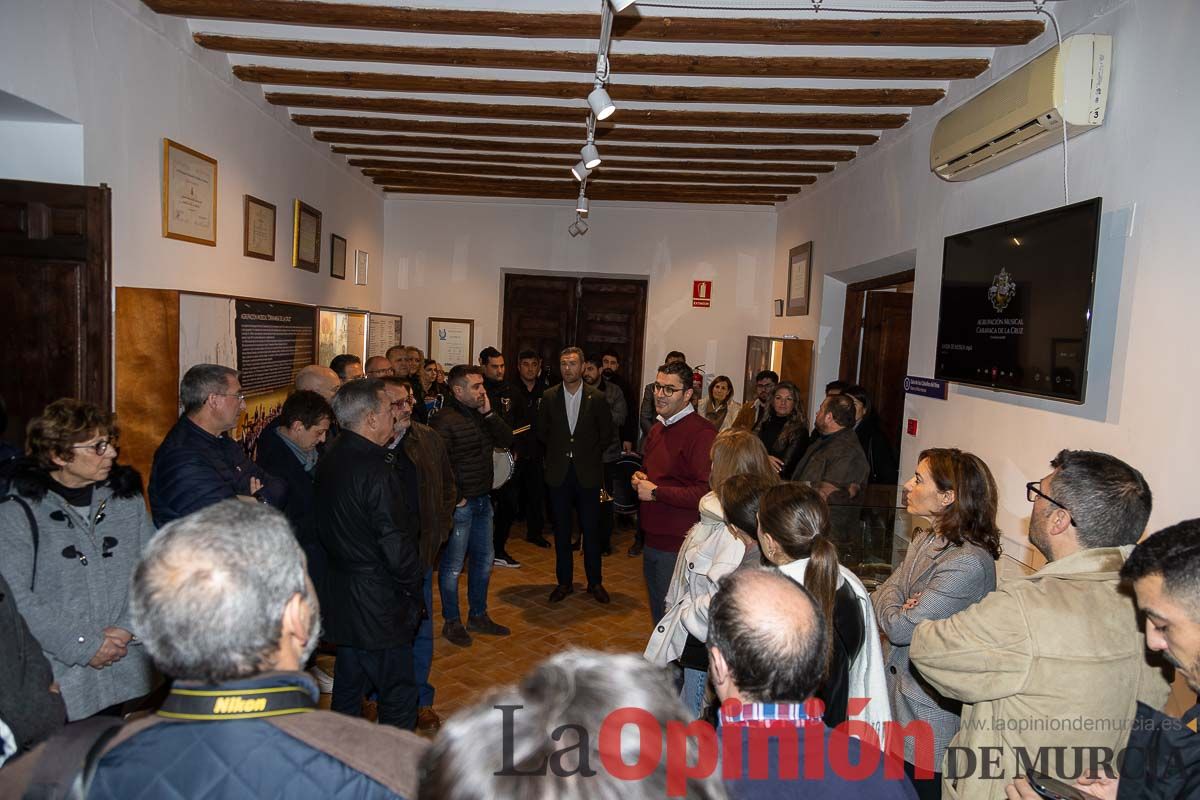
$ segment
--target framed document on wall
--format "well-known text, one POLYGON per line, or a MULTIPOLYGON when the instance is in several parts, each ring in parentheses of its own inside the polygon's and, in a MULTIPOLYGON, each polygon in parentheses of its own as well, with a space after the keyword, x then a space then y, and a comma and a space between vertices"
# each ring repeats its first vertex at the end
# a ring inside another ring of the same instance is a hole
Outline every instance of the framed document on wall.
POLYGON ((276 206, 249 195, 244 195, 244 256, 273 261, 275 257, 276 219, 276 206))
POLYGON ((363 250, 355 250, 355 285, 367 285, 368 279, 369 253, 363 250))
POLYGON ((428 357, 440 363, 448 369, 459 364, 473 364, 473 320, 467 319, 439 318, 428 318, 428 357))
POLYGON ((162 189, 163 194, 162 229, 164 237, 212 246, 216 246, 217 222, 217 161, 199 152, 164 137, 163 154, 162 189))
POLYGON ((335 234, 331 234, 331 277, 338 279, 345 280, 346 276, 347 244, 345 239, 335 234))
POLYGON ((293 238, 293 267, 313 272, 320 272, 321 212, 299 200, 294 200, 293 238))
POLYGON ((812 241, 793 248, 789 252, 786 310, 786 316, 804 316, 809 314, 809 295, 811 280, 812 241))

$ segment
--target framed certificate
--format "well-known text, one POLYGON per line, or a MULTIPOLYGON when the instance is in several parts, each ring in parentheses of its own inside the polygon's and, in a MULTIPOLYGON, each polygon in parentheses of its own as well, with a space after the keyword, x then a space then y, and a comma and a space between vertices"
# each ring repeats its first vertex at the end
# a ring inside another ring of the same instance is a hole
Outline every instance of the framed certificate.
POLYGON ((811 280, 811 269, 812 241, 793 248, 789 252, 786 310, 786 316, 806 316, 809 312, 809 295, 811 280))
POLYGON ((473 364, 473 320, 467 319, 439 318, 428 318, 428 357, 442 364, 448 368, 461 364, 473 364))
POLYGON ((276 206, 249 195, 244 195, 244 255, 271 261, 275 260, 276 214, 276 206))
POLYGON ((355 284, 365 286, 368 282, 368 270, 369 254, 363 250, 355 250, 355 284))
POLYGON ((321 212, 299 200, 294 200, 293 238, 293 267, 313 272, 320 272, 321 212))
POLYGON ((212 246, 216 246, 217 224, 217 161, 199 152, 164 137, 163 151, 162 189, 163 193, 162 228, 164 237, 212 246))
POLYGON ((338 279, 345 280, 346 276, 347 244, 345 239, 335 234, 331 234, 331 260, 330 265, 331 277, 338 279))

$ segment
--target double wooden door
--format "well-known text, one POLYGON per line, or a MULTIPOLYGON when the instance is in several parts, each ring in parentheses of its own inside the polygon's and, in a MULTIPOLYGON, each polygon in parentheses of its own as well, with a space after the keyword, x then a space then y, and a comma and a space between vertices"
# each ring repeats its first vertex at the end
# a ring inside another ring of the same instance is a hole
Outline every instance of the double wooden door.
POLYGON ((111 194, 108 186, 93 187, 0 180, 0 293, 4 307, 0 319, 0 391, 8 410, 8 429, 4 439, 20 447, 28 420, 40 414, 46 403, 62 397, 73 397, 111 409, 111 269, 110 258, 111 194))
POLYGON ((519 274, 505 274, 504 304, 502 318, 502 349, 513 375, 519 352, 526 350, 537 351, 543 362, 543 369, 550 385, 559 381, 558 359, 560 351, 567 346, 578 346, 588 355, 599 355, 610 348, 620 356, 623 376, 635 386, 640 385, 645 332, 647 285, 646 280, 519 274))

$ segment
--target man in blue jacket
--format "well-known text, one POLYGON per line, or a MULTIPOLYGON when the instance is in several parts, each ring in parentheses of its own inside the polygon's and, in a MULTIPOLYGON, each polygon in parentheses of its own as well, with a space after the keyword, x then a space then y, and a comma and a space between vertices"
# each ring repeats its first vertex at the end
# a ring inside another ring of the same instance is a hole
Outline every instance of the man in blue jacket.
POLYGON ((225 499, 237 498, 250 502, 262 502, 281 509, 287 497, 287 483, 268 474, 250 460, 240 445, 227 435, 246 408, 237 370, 214 364, 197 364, 186 372, 180 384, 180 398, 183 414, 161 443, 154 456, 149 485, 149 499, 154 522, 158 527, 225 499))

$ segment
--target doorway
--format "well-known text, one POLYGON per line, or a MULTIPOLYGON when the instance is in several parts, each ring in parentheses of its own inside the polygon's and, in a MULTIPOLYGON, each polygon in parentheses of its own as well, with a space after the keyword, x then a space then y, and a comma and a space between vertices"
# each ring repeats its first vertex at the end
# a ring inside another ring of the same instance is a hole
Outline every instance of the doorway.
POLYGON ((839 379, 863 386, 869 394, 879 419, 881 429, 896 453, 900 451, 904 398, 903 384, 907 371, 912 311, 912 293, 915 270, 905 271, 847 285, 839 375, 839 379))
POLYGON ((625 378, 636 386, 642 374, 646 315, 647 281, 642 279, 583 277, 505 273, 502 321, 502 349, 507 362, 515 365, 520 351, 533 350, 541 357, 547 382, 552 385, 560 380, 558 367, 559 353, 567 346, 579 346, 588 356, 612 349, 618 354, 625 378))
POLYGON ((0 321, 0 339, 5 343, 0 371, 0 390, 9 411, 6 440, 20 448, 28 420, 40 414, 47 403, 62 397, 75 398, 111 409, 111 271, 110 256, 111 194, 109 188, 7 180, 0 180, 0 296, 6 297, 5 312, 0 321))

